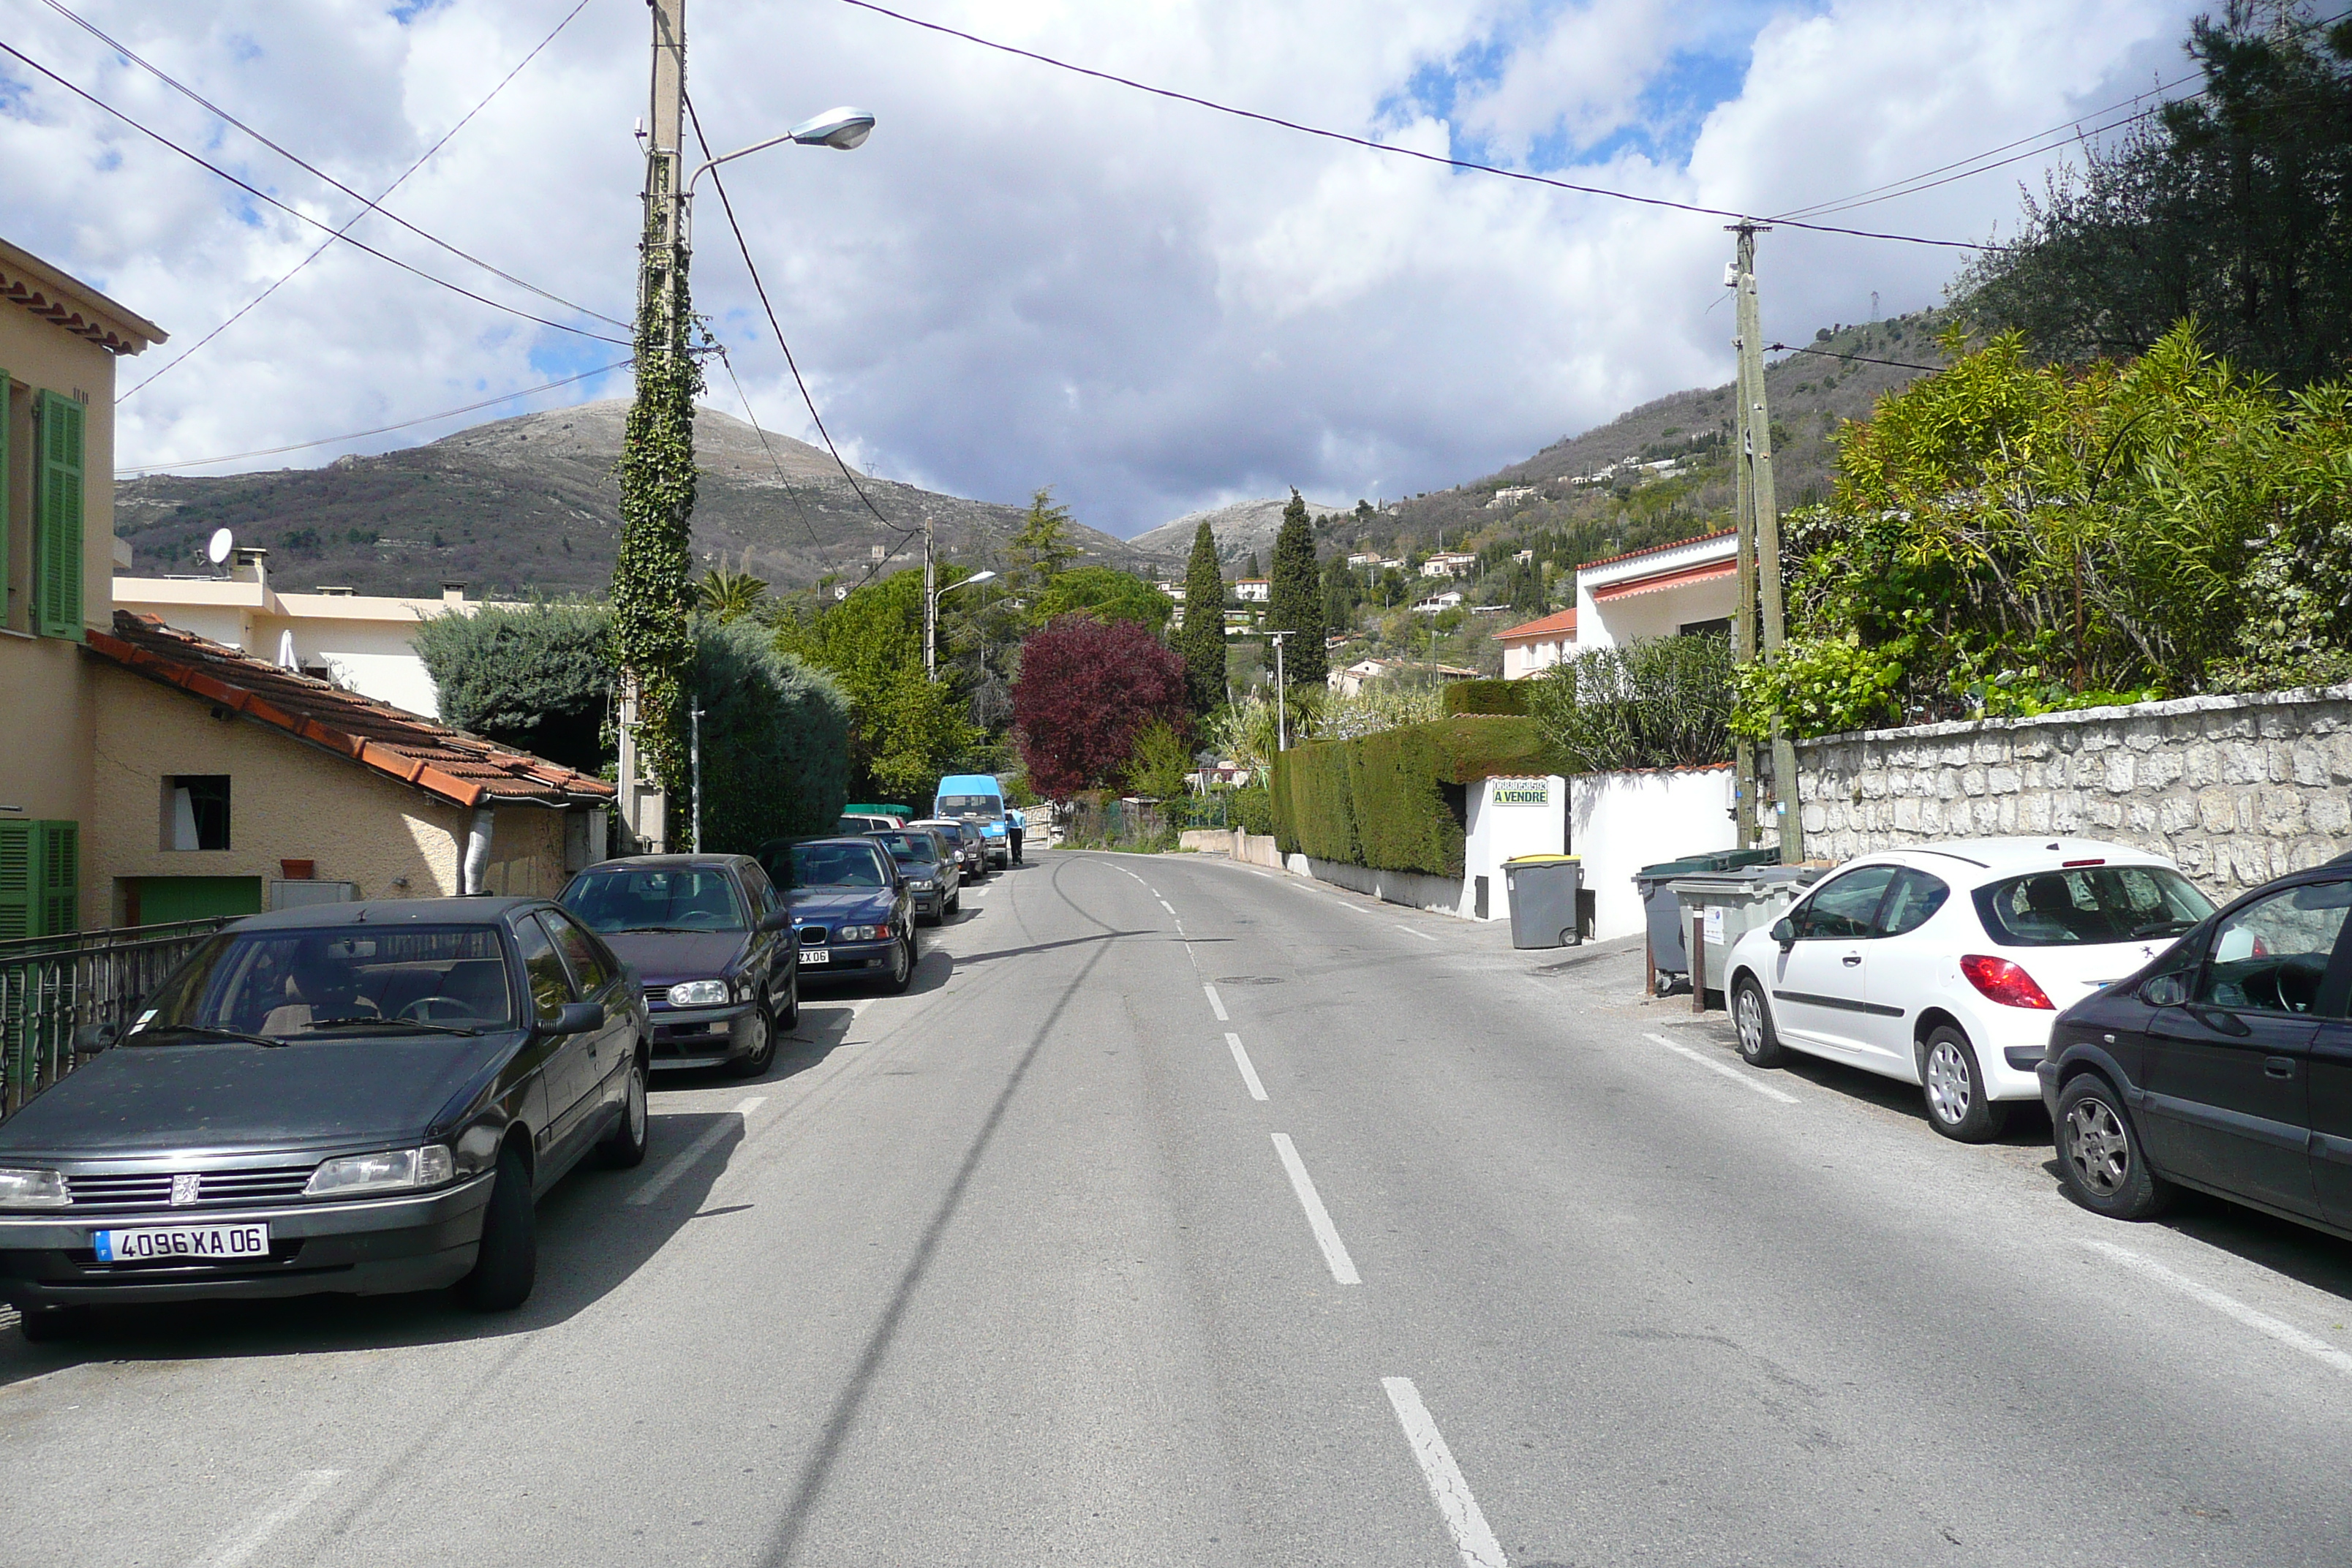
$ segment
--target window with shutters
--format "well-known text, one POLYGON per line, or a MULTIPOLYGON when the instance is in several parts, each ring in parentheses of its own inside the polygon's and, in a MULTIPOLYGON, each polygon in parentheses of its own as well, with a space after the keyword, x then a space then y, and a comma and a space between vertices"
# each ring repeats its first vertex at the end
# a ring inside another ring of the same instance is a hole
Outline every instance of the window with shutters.
POLYGON ((79 824, 68 821, 0 821, 0 940, 67 934, 79 929, 79 824))
POLYGON ((37 635, 79 640, 83 634, 84 461, 87 410, 77 399, 43 390, 36 402, 31 609, 32 628, 37 635))

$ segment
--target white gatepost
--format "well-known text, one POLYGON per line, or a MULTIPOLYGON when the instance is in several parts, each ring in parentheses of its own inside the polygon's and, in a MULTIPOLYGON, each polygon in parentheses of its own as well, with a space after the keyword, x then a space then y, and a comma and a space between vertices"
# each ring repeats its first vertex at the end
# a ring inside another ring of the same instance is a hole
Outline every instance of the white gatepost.
POLYGON ((1568 786, 1561 775, 1496 777, 1468 786, 1464 882, 1457 913, 1466 919, 1506 920, 1509 911, 1503 867, 1506 861, 1522 855, 1560 854, 1567 842, 1568 786))

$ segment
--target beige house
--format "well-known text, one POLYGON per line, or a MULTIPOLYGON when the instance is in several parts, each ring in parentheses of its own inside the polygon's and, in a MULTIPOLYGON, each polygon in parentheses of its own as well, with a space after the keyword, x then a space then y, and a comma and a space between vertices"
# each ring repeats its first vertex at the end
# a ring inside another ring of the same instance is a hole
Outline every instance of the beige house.
POLYGON ((116 561, 112 529, 115 361, 165 340, 163 331, 89 287, 11 245, 0 243, 0 707, 8 731, 0 762, 0 940, 76 929, 86 911, 79 907, 96 731, 95 675, 82 658, 85 629, 111 624, 109 581, 116 561))
POLYGON ((1578 610, 1570 607, 1506 629, 1495 635, 1503 651, 1503 678, 1507 680, 1530 679, 1559 663, 1575 649, 1578 610))
POLYGON ((110 631, 89 630, 87 658, 96 671, 94 780, 83 879, 92 915, 113 925, 137 925, 341 900, 444 896, 476 892, 555 895, 573 871, 602 858, 614 784, 469 735, 238 650, 121 610, 110 631))

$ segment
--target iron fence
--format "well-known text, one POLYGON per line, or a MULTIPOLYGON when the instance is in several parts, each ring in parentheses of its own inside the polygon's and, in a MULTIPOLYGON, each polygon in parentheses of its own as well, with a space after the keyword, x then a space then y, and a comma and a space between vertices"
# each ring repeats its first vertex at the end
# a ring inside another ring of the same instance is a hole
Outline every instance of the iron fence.
POLYGON ((77 1031, 95 1025, 124 1026, 142 1001, 197 944, 236 917, 215 918, 0 942, 0 1115, 11 1114, 29 1098, 74 1068, 77 1031))

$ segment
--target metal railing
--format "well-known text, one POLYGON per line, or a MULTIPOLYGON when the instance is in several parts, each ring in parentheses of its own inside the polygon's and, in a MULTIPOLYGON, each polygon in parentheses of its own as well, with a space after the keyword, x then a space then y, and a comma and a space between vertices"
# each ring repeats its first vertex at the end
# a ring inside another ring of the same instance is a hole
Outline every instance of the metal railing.
POLYGON ((224 917, 0 942, 0 1115, 6 1115, 77 1066, 75 1041, 79 1029, 96 1025, 124 1026, 142 999, 200 942, 236 917, 224 917))

